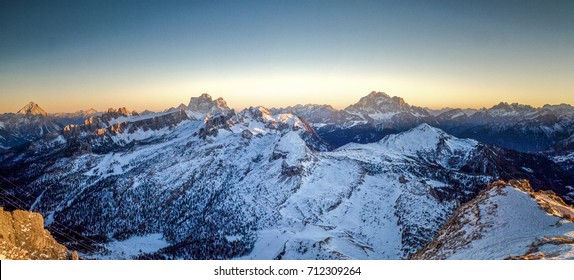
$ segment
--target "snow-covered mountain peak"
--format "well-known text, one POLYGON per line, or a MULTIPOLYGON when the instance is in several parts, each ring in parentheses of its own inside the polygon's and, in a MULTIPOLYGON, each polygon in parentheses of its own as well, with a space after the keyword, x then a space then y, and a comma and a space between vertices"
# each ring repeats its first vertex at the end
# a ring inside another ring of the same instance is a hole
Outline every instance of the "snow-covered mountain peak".
POLYGON ((424 123, 408 131, 401 133, 387 136, 378 143, 391 151, 395 151, 407 154, 416 154, 422 152, 428 152, 432 151, 441 152, 447 151, 451 153, 459 151, 468 151, 474 148, 478 143, 477 141, 468 139, 459 139, 446 133, 440 129, 431 126, 425 123, 424 123))
POLYGON ((247 121, 251 121, 251 120, 255 121, 264 122, 267 120, 271 120, 272 118, 271 116, 272 114, 268 109, 262 106, 258 106, 256 107, 250 107, 245 109, 240 112, 234 117, 234 121, 238 122, 247 121))
POLYGON ((445 132, 440 129, 433 127, 426 123, 423 123, 410 130, 410 132, 422 131, 429 132, 435 134, 445 134, 445 132))
POLYGON ((471 162, 473 157, 476 157, 476 153, 480 154, 478 141, 468 139, 459 139, 439 129, 424 123, 408 131, 397 134, 389 135, 375 143, 365 144, 351 143, 336 149, 333 153, 338 155, 343 154, 359 158, 363 160, 376 162, 381 159, 405 161, 423 161, 434 165, 438 165, 448 170, 459 170, 464 166, 471 162))
POLYGON ((240 112, 231 119, 233 125, 232 130, 236 132, 248 130, 253 134, 265 134, 270 132, 270 130, 283 130, 287 129, 296 131, 300 129, 307 128, 305 124, 296 116, 292 114, 272 114, 266 107, 261 106, 247 108, 240 112))
POLYGON ((47 112, 42 109, 39 105, 33 102, 30 102, 22 108, 18 111, 17 110, 17 114, 26 115, 40 115, 47 116, 47 112))
POLYGON ((412 139, 414 143, 418 143, 423 146, 427 145, 427 147, 429 143, 436 143, 439 139, 447 137, 452 137, 440 129, 431 126, 425 123, 423 123, 414 128, 404 132, 397 134, 390 135, 382 139, 379 143, 388 143, 392 142, 401 143, 406 143, 411 142, 412 139))

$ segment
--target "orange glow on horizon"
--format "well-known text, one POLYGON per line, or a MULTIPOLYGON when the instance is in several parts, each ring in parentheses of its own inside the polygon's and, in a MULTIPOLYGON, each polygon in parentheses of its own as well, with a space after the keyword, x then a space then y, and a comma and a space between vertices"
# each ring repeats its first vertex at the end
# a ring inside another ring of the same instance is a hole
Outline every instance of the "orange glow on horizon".
POLYGON ((56 86, 39 89, 33 87, 8 89, 1 89, 16 93, 3 98, 0 110, 6 112, 15 112, 30 101, 36 102, 49 113, 72 112, 93 108, 101 112, 110 108, 126 107, 131 110, 141 111, 145 110, 160 111, 183 104, 187 105, 190 98, 206 92, 214 98, 223 97, 230 107, 239 110, 250 106, 285 107, 300 104, 328 104, 337 109, 344 109, 372 91, 382 91, 392 96, 402 97, 409 105, 433 109, 452 108, 488 108, 501 102, 528 104, 537 108, 546 104, 574 103, 574 96, 570 94, 574 88, 565 87, 553 89, 552 94, 542 95, 538 93, 549 90, 542 86, 494 84, 489 85, 464 83, 460 81, 418 76, 409 77, 384 74, 354 76, 339 74, 320 76, 305 74, 266 75, 248 75, 225 78, 217 77, 199 77, 192 80, 183 76, 144 82, 134 85, 128 83, 111 86, 91 86, 79 88, 71 85, 63 88, 56 86))

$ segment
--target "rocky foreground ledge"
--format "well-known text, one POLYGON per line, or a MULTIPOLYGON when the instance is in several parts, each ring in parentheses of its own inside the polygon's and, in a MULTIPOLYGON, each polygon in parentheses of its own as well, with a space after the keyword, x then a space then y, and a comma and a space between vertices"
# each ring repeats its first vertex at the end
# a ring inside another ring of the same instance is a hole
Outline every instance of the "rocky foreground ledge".
POLYGON ((25 260, 77 260, 78 256, 77 252, 71 252, 64 246, 58 243, 44 227, 44 220, 41 214, 27 211, 17 210, 11 212, 7 211, 0 207, 0 259, 25 260))

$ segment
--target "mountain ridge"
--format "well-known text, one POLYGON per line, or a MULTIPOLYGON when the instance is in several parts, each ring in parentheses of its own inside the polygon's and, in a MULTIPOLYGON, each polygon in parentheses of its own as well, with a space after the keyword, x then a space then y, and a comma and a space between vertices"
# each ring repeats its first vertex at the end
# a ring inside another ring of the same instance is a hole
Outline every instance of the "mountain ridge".
POLYGON ((508 182, 500 181, 493 182, 474 199, 458 209, 439 231, 434 239, 414 254, 410 259, 574 259, 574 208, 563 201, 551 192, 534 191, 527 180, 512 180, 508 182), (535 220, 535 222, 524 222, 524 220, 535 220), (518 208, 522 211, 512 211, 518 208))
MULTIPOLYGON (((279 109, 273 108, 268 110, 274 114, 289 113, 301 117, 333 149, 352 142, 365 143, 375 142, 387 135, 405 131, 424 123, 440 128, 457 137, 474 139, 486 143, 525 152, 543 152, 563 156, 569 152, 563 150, 568 147, 567 138, 574 133, 574 107, 566 104, 554 105, 545 105, 539 108, 521 104, 501 102, 491 107, 473 111, 454 109, 435 114, 424 108, 409 105, 404 99, 396 96, 392 97, 386 93, 373 91, 342 110, 338 110, 329 105, 298 105, 279 109)), ((0 115, 0 148, 5 149, 24 144, 64 128, 68 125, 80 125, 90 117, 99 117, 106 113, 98 113, 91 110, 78 115, 46 114, 40 107, 39 114, 18 114, 24 116, 38 116, 43 118, 31 122, 11 114, 0 115), (20 135, 19 131, 29 130, 26 134, 20 135)), ((234 111, 221 96, 214 101, 209 94, 205 93, 197 97, 192 97, 188 105, 180 104, 177 108, 173 107, 164 112, 184 110, 196 118, 202 118, 204 114, 228 114, 234 111)), ((27 108, 31 113, 38 105, 31 102, 20 111, 25 113, 27 108)), ((127 109, 123 109, 126 116, 131 113, 127 109)), ((132 115, 139 114, 133 110, 132 115)))
MULTIPOLYGON (((160 112, 140 114, 123 107, 88 117, 80 124, 70 124, 0 154, 0 174, 13 184, 1 183, 4 191, 22 201, 25 208, 33 208, 45 215, 49 229, 62 233, 54 236, 69 248, 78 249, 84 258, 109 259, 377 259, 406 259, 431 242, 460 206, 476 198, 489 183, 497 180, 528 179, 535 191, 550 190, 568 203, 574 202, 574 175, 566 169, 572 160, 543 153, 526 153, 500 147, 469 137, 459 137, 448 132, 461 127, 485 127, 493 131, 504 131, 517 125, 527 128, 523 133, 535 136, 537 132, 569 131, 568 107, 560 106, 561 116, 548 109, 518 114, 511 112, 522 107, 503 103, 493 111, 502 113, 495 117, 485 110, 475 120, 461 110, 447 111, 437 116, 416 113, 420 108, 408 105, 404 100, 374 91, 350 112, 334 109, 328 105, 291 107, 295 113, 257 106, 234 112, 221 97, 215 100, 207 94, 191 98, 189 104, 160 112), (341 135, 351 140, 335 148, 325 138, 327 132, 334 136, 341 135), (140 251, 123 249, 136 244, 151 244, 140 251), (393 116, 374 119, 385 108, 393 116), (461 125, 449 127, 441 122, 461 125), (78 244, 89 244, 87 249, 78 244)), ((562 145, 567 153, 571 137, 557 135, 564 138, 562 145)), ((51 117, 21 115, 19 120, 51 117)))

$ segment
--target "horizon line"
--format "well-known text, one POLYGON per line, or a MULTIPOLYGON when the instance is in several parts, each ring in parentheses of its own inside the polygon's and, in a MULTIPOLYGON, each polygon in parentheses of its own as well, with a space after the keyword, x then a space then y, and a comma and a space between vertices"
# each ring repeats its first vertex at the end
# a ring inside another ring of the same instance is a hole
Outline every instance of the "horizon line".
MULTIPOLYGON (((501 101, 492 105, 489 107, 481 106, 483 107, 466 107, 468 106, 458 107, 446 106, 438 108, 434 107, 434 108, 426 106, 419 106, 405 101, 405 103, 413 107, 417 107, 432 111, 455 110, 455 109, 468 110, 477 110, 477 111, 489 109, 501 104, 516 105, 529 106, 535 109, 540 109, 547 106, 559 106, 564 105, 573 107, 568 102, 563 102, 556 104, 547 103, 541 106, 537 106, 525 103, 515 102, 501 101)), ((282 106, 276 106, 270 107, 262 105, 254 105, 239 107, 241 106, 232 106, 227 104, 228 107, 237 111, 241 111, 253 107, 258 107, 260 106, 269 109, 284 109, 289 107, 304 106, 330 106, 337 110, 341 111, 352 105, 356 104, 358 101, 341 107, 326 103, 321 104, 317 103, 299 103, 282 106)), ((67 111, 47 112, 48 115, 77 113, 81 111, 94 110, 99 113, 105 112, 110 109, 124 108, 129 109, 131 108, 129 106, 113 107, 108 107, 102 110, 94 108, 93 106, 89 106, 73 111, 67 111)), ((131 111, 135 111, 139 113, 146 111, 148 111, 156 113, 163 112, 181 105, 189 106, 182 101, 180 104, 159 110, 153 110, 146 108, 138 110, 130 110, 131 111)), ((1 113, 0 114, 17 114, 17 112, 29 104, 33 103, 44 109, 38 102, 32 100, 13 112, 6 111, 1 113)), ((214 100, 221 98, 227 103, 226 99, 224 97, 220 96, 216 98, 207 93, 203 93, 196 96, 191 96, 190 99, 199 97, 204 94, 207 94, 214 100)), ((376 92, 386 93, 390 98, 397 97, 403 99, 401 96, 392 96, 383 91, 371 91, 371 93, 376 92)), ((367 96, 366 94, 359 99, 367 96)))

